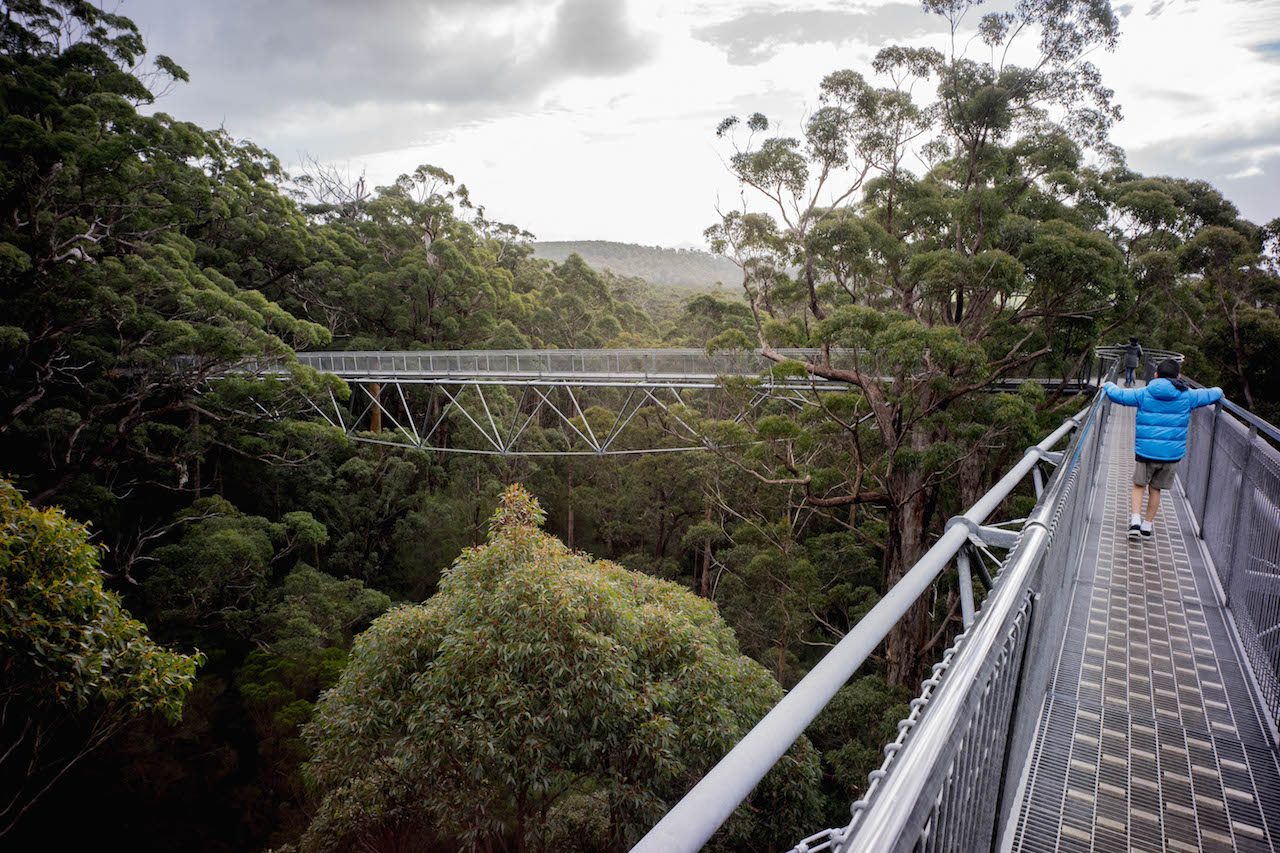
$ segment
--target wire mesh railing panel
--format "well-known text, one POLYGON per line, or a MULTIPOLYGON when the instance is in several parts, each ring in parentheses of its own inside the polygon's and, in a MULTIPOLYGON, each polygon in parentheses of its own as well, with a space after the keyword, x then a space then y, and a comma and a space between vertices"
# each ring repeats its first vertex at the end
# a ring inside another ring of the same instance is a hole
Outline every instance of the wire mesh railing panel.
POLYGON ((1240 639, 1273 725, 1280 725, 1280 568, 1280 452, 1276 448, 1280 431, 1255 416, 1224 400, 1222 405, 1194 411, 1189 431, 1188 450, 1181 472, 1183 487, 1224 593, 1240 639))
POLYGON ((1273 721, 1280 724, 1280 574, 1278 570, 1280 525, 1280 454, 1259 438, 1252 437, 1249 443, 1237 512, 1235 551, 1232 555, 1228 597, 1228 606, 1236 620, 1237 628, 1273 721))
MULTIPOLYGON (((989 841, 996 829, 995 805, 1003 769, 1006 738, 992 735, 1008 731, 1015 710, 1014 701, 1032 616, 1032 595, 1028 594, 1009 629, 998 655, 994 657, 984 683, 974 687, 973 698, 974 709, 967 724, 954 740, 953 756, 945 772, 939 775, 938 792, 929 801, 931 805, 918 821, 922 824, 917 835, 907 838, 898 846, 922 853, 948 853, 952 851, 978 849, 982 839, 989 841), (990 808, 974 808, 977 803, 988 804, 990 808)), ((859 849, 851 841, 846 850, 859 849)))
POLYGON ((1236 549, 1236 526, 1244 468, 1247 462, 1249 438, 1247 430, 1233 418, 1219 414, 1213 445, 1208 451, 1212 470, 1209 478, 1204 515, 1199 519, 1203 538, 1213 559, 1221 586, 1227 591, 1230 586, 1230 572, 1236 549))
POLYGON ((1187 454, 1179 469, 1179 475, 1186 495, 1197 518, 1202 518, 1206 504, 1210 473, 1210 455, 1208 451, 1214 439, 1214 429, 1216 421, 1215 410, 1207 407, 1192 411, 1188 427, 1187 454))

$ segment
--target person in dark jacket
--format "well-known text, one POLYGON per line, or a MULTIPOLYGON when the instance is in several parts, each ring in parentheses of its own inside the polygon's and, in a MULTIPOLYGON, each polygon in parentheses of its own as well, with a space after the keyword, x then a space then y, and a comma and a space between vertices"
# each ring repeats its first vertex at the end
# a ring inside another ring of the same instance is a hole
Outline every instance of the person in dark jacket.
POLYGON ((1131 336, 1128 344, 1124 346, 1123 364, 1125 371, 1125 386, 1130 387, 1134 384, 1135 372, 1143 357, 1143 351, 1136 336, 1131 336))
POLYGON ((1124 390, 1109 381, 1103 386, 1107 397, 1118 404, 1138 408, 1135 420, 1135 455, 1129 536, 1149 538, 1153 535, 1152 522, 1159 506, 1161 491, 1172 486, 1178 462, 1186 453, 1187 429, 1192 409, 1213 404, 1224 397, 1221 388, 1192 390, 1180 379, 1178 362, 1168 358, 1157 366, 1157 378, 1143 389, 1124 390), (1148 488, 1149 496, 1145 520, 1140 515, 1143 493, 1148 488))

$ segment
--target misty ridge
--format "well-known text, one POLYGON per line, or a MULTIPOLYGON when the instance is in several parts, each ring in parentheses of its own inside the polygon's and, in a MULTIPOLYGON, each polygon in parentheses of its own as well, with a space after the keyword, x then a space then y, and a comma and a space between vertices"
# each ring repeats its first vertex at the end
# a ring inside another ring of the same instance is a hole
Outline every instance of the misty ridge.
POLYGON ((617 275, 638 277, 654 284, 672 285, 699 290, 711 289, 718 281, 731 289, 741 282, 741 270, 727 258, 697 249, 676 249, 609 241, 588 240, 584 241, 539 241, 532 244, 536 256, 561 263, 576 252, 593 269, 611 271, 617 275))

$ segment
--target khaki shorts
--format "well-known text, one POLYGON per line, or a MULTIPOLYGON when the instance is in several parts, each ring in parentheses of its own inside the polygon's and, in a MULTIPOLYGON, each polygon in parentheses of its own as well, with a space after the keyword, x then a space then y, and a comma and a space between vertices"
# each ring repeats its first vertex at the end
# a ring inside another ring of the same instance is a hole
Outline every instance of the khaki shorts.
POLYGON ((1160 462, 1136 459, 1133 477, 1134 486, 1149 486, 1154 489, 1163 490, 1172 488, 1178 462, 1160 462))

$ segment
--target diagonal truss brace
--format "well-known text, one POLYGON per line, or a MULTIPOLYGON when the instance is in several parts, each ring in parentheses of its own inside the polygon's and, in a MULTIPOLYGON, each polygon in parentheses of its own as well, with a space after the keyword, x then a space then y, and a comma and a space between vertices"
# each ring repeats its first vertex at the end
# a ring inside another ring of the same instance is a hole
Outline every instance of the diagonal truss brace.
MULTIPOLYGON (((351 381, 359 402, 341 404, 330 389, 324 397, 306 398, 306 405, 326 423, 341 430, 350 439, 363 442, 446 452, 497 455, 614 455, 705 450, 714 445, 678 411, 689 406, 681 392, 682 388, 715 392, 716 386, 682 385, 658 379, 605 384, 577 384, 551 379, 526 379, 507 381, 421 381, 383 377, 378 383, 351 381), (643 409, 652 406, 674 421, 681 429, 668 431, 690 443, 686 446, 627 449, 616 448, 618 439, 643 409), (584 450, 521 450, 517 448, 531 426, 547 411, 553 412, 556 420, 584 442, 584 450), (627 392, 608 430, 600 433, 586 416, 581 391, 601 387, 615 388, 627 392), (483 437, 481 449, 447 446, 436 438, 448 420, 459 415, 483 437), (493 407, 484 386, 522 389, 509 417, 493 407), (406 393, 405 385, 430 388, 432 399, 420 417, 414 411, 415 404, 406 393), (363 429, 375 407, 392 435, 383 440, 363 429), (562 387, 568 403, 557 403, 553 391, 562 387)), ((744 408, 734 413, 733 422, 742 423, 769 400, 780 401, 798 410, 817 404, 789 387, 758 386, 744 408)))

